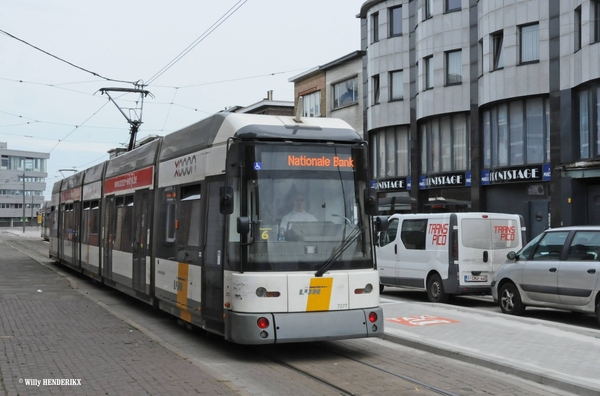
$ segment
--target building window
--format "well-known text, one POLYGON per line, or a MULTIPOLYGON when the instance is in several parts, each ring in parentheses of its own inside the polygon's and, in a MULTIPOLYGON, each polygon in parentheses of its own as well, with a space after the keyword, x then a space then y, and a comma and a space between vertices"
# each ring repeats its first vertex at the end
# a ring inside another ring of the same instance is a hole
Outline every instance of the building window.
POLYGON ((380 82, 379 75, 376 75, 371 78, 372 86, 372 97, 373 101, 372 103, 373 105, 381 103, 380 102, 380 82))
POLYGON ((403 86, 404 88, 403 79, 403 71, 403 70, 390 72, 389 76, 390 82, 390 101, 401 100, 403 99, 403 86))
POLYGON ((594 38, 594 42, 599 42, 600 40, 600 0, 594 0, 593 3, 592 7, 593 13, 593 20, 594 38))
POLYGON ((450 12, 457 11, 461 9, 461 0, 446 0, 445 3, 446 12, 450 12))
POLYGON ((1 159, 0 169, 4 170, 8 170, 9 168, 9 157, 5 155, 3 155, 2 154, 1 159))
POLYGON ((349 105, 353 104, 358 103, 358 79, 359 78, 356 77, 337 83, 333 85, 333 109, 335 109, 349 105))
POLYGON ((432 4, 433 0, 424 0, 425 6, 425 10, 424 15, 425 19, 428 19, 432 17, 432 4))
POLYGON ((581 6, 580 6, 575 9, 574 16, 574 48, 575 52, 576 52, 581 49, 581 38, 582 40, 581 31, 581 6))
POLYGON ((302 117, 318 117, 322 116, 320 104, 321 104, 321 91, 317 91, 303 96, 303 106, 302 117))
POLYGON ((539 61, 539 24, 535 24, 527 25, 519 27, 520 37, 520 62, 521 64, 539 61))
POLYGON ((402 35, 402 5, 397 7, 391 8, 389 10, 389 35, 390 37, 402 35))
POLYGON ((421 165, 423 173, 427 174, 440 172, 468 170, 470 168, 469 145, 469 126, 467 114, 456 114, 454 115, 441 117, 430 120, 421 125, 421 146, 422 150, 421 157, 422 161, 421 165))
POLYGON ((374 43, 379 41, 379 14, 378 12, 371 15, 371 24, 372 38, 371 42, 374 43))
POLYGON ((519 100, 497 105, 483 112, 483 160, 485 168, 493 168, 507 166, 544 163, 549 161, 550 157, 549 113, 549 99, 537 97, 525 100, 519 100))
POLYGON ((392 127, 381 130, 371 134, 371 146, 373 149, 373 169, 375 174, 375 178, 379 180, 396 177, 407 177, 410 173, 410 145, 408 127, 401 126, 399 127, 392 127))
POLYGON ((433 56, 429 56, 429 57, 424 58, 424 68, 425 66, 424 75, 424 85, 426 90, 429 89, 433 88, 433 56))
POLYGON ((483 74, 483 42, 484 41, 480 40, 478 42, 478 75, 480 78, 483 74))
POLYGON ((597 85, 589 89, 579 92, 578 97, 578 111, 579 115, 578 119, 580 156, 581 159, 588 159, 600 156, 600 86, 597 85))
POLYGON ((462 50, 452 51, 446 52, 446 85, 454 85, 462 83, 462 50))
POLYGON ((497 70, 503 68, 504 64, 503 63, 503 31, 499 31, 490 35, 491 39, 491 47, 493 52, 492 57, 492 70, 497 70))

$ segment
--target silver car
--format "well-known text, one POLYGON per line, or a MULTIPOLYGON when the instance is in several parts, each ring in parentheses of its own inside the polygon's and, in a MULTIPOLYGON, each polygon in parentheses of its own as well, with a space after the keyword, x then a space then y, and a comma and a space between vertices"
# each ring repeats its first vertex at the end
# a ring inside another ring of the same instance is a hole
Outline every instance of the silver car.
POLYGON ((596 315, 600 325, 600 295, 599 291, 600 257, 600 226, 579 226, 548 229, 535 238, 517 253, 511 252, 507 255, 508 261, 496 270, 492 283, 492 296, 505 314, 521 315, 527 306, 546 307, 569 310, 574 312, 591 313, 596 315))

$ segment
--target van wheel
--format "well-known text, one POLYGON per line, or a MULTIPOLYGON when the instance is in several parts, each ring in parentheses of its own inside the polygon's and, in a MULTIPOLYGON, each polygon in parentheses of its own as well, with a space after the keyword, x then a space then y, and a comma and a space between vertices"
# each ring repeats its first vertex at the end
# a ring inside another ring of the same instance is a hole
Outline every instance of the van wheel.
POLYGON ((519 291, 515 285, 511 283, 507 283, 501 287, 499 295, 499 302, 502 312, 513 315, 522 315, 525 309, 525 307, 522 303, 519 291))
POLYGON ((383 293, 384 289, 384 285, 380 283, 379 286, 379 290, 380 294, 383 293))
POLYGON ((448 300, 448 295, 445 293, 441 277, 437 274, 433 274, 429 279, 427 286, 427 292, 428 298, 430 302, 441 303, 446 303, 448 300))

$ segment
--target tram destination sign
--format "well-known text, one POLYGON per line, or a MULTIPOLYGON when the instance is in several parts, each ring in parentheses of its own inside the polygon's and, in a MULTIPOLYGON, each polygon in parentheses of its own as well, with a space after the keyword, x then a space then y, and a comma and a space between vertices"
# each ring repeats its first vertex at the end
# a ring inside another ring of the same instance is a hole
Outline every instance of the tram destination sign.
POLYGON ((317 153, 300 153, 278 152, 261 152, 261 161, 254 162, 254 168, 256 171, 265 170, 296 170, 301 169, 320 170, 353 171, 355 166, 354 158, 349 154, 317 153))
POLYGON ((153 172, 154 168, 151 166, 149 167, 134 171, 118 176, 110 178, 106 180, 104 190, 105 194, 134 190, 146 187, 152 187, 153 181, 153 172))

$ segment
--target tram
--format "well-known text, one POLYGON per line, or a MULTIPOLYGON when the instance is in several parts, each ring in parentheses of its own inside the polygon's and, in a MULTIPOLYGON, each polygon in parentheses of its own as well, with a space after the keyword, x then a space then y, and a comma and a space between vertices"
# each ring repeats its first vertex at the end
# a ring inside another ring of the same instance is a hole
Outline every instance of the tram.
POLYGON ((50 234, 51 216, 51 201, 45 201, 42 206, 40 210, 39 214, 41 218, 41 236, 43 240, 49 241, 50 234))
POLYGON ((368 179, 367 143, 346 123, 338 119, 282 117, 221 112, 58 182, 54 184, 50 209, 50 257, 62 264, 167 312, 186 322, 240 344, 269 344, 383 336, 383 313, 379 303, 379 279, 374 258, 373 231, 386 222, 376 217, 377 195, 368 179), (301 212, 295 205, 300 195, 304 203, 301 212))

